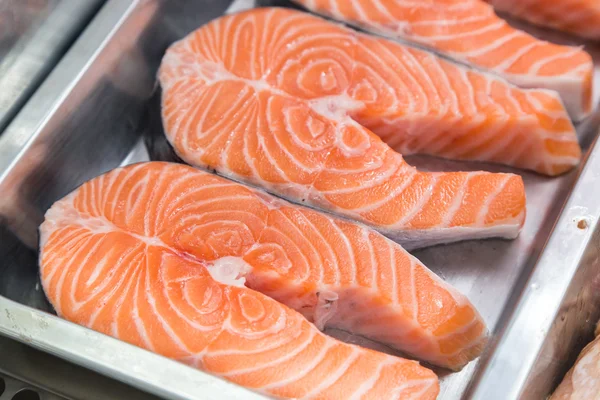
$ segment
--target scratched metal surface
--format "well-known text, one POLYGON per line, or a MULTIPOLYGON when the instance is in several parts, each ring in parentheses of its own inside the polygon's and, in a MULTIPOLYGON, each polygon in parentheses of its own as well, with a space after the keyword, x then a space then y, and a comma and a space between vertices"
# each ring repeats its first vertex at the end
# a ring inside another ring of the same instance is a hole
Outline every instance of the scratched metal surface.
POLYGON ((4 129, 20 108, 51 69, 73 40, 105 0, 0 0, 0 132, 4 129))

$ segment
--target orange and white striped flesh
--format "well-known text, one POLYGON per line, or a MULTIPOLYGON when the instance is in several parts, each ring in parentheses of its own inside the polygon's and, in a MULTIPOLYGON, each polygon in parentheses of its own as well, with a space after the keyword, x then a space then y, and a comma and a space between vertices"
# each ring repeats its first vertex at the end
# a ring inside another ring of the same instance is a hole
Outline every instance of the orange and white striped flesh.
MULTIPOLYGON (((570 115, 575 120, 581 120, 592 112, 593 66, 591 56, 579 47, 559 45, 538 39, 513 27, 494 13, 492 6, 480 0, 293 0, 310 10, 387 37, 420 45, 464 64, 493 73, 521 87, 550 89, 558 92, 570 115)), ((531 13, 526 15, 534 15, 537 10, 542 16, 552 8, 559 13, 578 3, 592 4, 593 0, 582 1, 574 0, 492 0, 491 2, 505 11, 520 10, 530 5, 531 13), (562 2, 565 6, 554 6, 562 2)), ((591 31, 600 29, 596 26, 582 25, 591 31)), ((566 11, 566 15, 577 15, 576 11, 566 11)))
POLYGON ((406 163, 404 158, 349 116, 378 125, 398 147, 407 152, 426 152, 449 157, 501 161, 553 173, 562 172, 576 163, 580 153, 567 118, 560 118, 560 103, 544 92, 524 92, 483 76, 470 73, 431 55, 386 41, 361 35, 304 13, 277 8, 260 9, 215 20, 171 47, 162 61, 160 80, 163 90, 163 121, 168 139, 182 159, 193 165, 214 170, 223 175, 261 187, 290 200, 367 223, 409 249, 467 239, 517 236, 525 217, 525 193, 522 179, 517 175, 480 172, 464 173, 421 173, 406 163), (474 95, 480 86, 516 105, 533 100, 556 101, 555 118, 520 115, 515 121, 484 96, 474 95), (563 128, 563 133, 540 132, 538 121, 546 127, 563 128))
POLYGON ((41 228, 41 279, 46 294, 60 317, 189 364, 264 393, 293 398, 435 398, 439 388, 434 374, 420 364, 336 341, 316 328, 339 327, 376 339, 438 365, 458 369, 482 352, 487 333, 483 320, 466 298, 440 279, 398 245, 363 225, 341 220, 287 202, 220 177, 180 164, 149 162, 116 169, 90 181, 49 208, 41 228))
POLYGON ((595 0, 486 0, 498 10, 539 26, 552 28, 558 30, 587 39, 600 40, 600 2, 595 0))

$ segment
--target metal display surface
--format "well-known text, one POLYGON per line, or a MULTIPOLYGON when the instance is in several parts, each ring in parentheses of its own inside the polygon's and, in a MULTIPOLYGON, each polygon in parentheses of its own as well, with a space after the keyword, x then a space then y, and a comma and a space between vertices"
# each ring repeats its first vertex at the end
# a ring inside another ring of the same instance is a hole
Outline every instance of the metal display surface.
POLYGON ((124 399, 129 400, 158 400, 159 398, 98 374, 16 341, 0 336, 0 353, 2 357, 0 361, 0 400, 35 400, 65 400, 69 399, 106 400, 124 399))
MULTIPOLYGON (((124 163, 163 157, 160 144, 147 133, 161 124, 155 102, 155 75, 166 46, 199 26, 224 13, 256 6, 257 1, 189 0, 109 0, 0 138, 0 333, 162 397, 182 399, 263 398, 244 389, 178 363, 55 317, 41 290, 37 270, 37 228, 47 207, 88 179, 124 163)), ((596 113, 577 128, 586 157, 578 169, 555 179, 499 166, 454 162, 424 157, 406 157, 410 163, 426 170, 476 170, 507 171, 521 173, 526 183, 528 210, 527 222, 519 238, 513 241, 497 240, 473 241, 428 248, 414 253, 426 265, 470 298, 494 333, 486 354, 457 373, 437 370, 441 378, 441 399, 493 399, 542 398, 551 392, 581 348, 591 337, 595 322, 600 316, 600 230, 596 221, 600 214, 600 145, 594 145, 600 118, 596 113)), ((329 333, 339 338, 392 353, 390 348, 332 329, 329 333)), ((262 0, 258 5, 288 5, 282 1, 262 0)))
POLYGON ((0 131, 2 131, 50 70, 85 26, 105 0, 0 0, 0 89, 0 131))

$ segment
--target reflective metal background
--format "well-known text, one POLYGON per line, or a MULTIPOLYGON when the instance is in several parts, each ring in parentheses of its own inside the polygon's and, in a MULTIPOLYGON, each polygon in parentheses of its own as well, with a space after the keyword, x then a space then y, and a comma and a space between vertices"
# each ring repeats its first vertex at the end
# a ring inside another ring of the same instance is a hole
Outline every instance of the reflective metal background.
MULTIPOLYGON (((169 158, 169 150, 160 139, 160 121, 154 94, 156 69, 168 44, 226 11, 230 2, 215 0, 110 0, 0 138, 0 290, 0 316, 0 332, 157 394, 173 398, 251 398, 249 392, 192 369, 40 312, 50 310, 37 281, 37 228, 47 207, 83 182, 122 163, 134 149, 129 161, 146 158, 144 142, 154 158, 169 158)), ((430 248, 415 253, 424 263, 468 296, 479 310, 495 334, 487 354, 458 373, 439 372, 442 377, 441 399, 475 398, 486 399, 541 398, 552 390, 568 363, 591 336, 594 321, 599 317, 598 232, 600 173, 600 154, 593 153, 580 170, 552 179, 522 172, 528 195, 528 217, 522 235, 515 241, 492 240, 474 241, 430 248)), ((430 170, 480 169, 482 165, 409 157, 411 163, 430 170)), ((600 120, 594 117, 578 129, 584 148, 590 153, 600 120)), ((339 332, 329 332, 346 340, 388 351, 382 346, 339 332)), ((253 1, 236 1, 236 9, 256 5, 253 1)), ((486 170, 507 171, 511 169, 485 165, 486 170)), ((261 5, 276 3, 270 0, 262 0, 261 5)))
POLYGON ((65 400, 69 399, 78 400, 157 400, 159 398, 137 390, 88 370, 66 362, 51 355, 32 348, 24 344, 0 336, 0 400, 65 400))
POLYGON ((0 132, 1 132, 78 35, 105 0, 0 0, 0 132))

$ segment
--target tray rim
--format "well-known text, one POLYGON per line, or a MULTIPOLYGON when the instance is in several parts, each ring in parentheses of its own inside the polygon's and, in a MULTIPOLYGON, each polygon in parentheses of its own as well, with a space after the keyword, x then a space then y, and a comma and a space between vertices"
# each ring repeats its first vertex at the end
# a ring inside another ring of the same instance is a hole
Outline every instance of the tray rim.
MULTIPOLYGON (((518 398, 541 350, 546 334, 528 337, 516 328, 523 321, 535 315, 540 332, 548 333, 570 282, 578 268, 585 250, 590 243, 600 215, 600 202, 594 203, 594 197, 589 195, 591 188, 600 185, 600 145, 597 140, 590 146, 588 154, 579 167, 579 175, 532 271, 516 305, 507 318, 505 329, 499 333, 492 353, 471 380, 472 385, 467 397, 488 400, 502 400, 518 398), (560 248, 564 261, 560 269, 554 268, 557 252, 560 248), (552 299, 554 306, 539 307, 540 299, 552 299), (587 229, 578 229, 577 224, 582 217, 586 219, 587 229), (514 363, 513 355, 517 348, 520 358, 518 365, 514 363), (501 394, 494 387, 505 388, 501 394)), ((195 399, 201 386, 204 398, 230 398, 260 399, 265 397, 211 375, 169 359, 0 296, 0 333, 11 338, 157 395, 180 399, 195 399), (166 389, 176 379, 178 386, 166 389), (139 365, 130 365, 132 359, 139 360, 139 365), (64 337, 76 337, 71 341, 65 341, 64 337), (159 370, 160 374, 150 373, 159 370)), ((10 172, 51 117, 76 86, 79 79, 93 63, 96 57, 136 8, 149 2, 145 0, 108 0, 71 48, 0 137, 0 183, 10 172)))
POLYGON ((0 70, 4 70, 0 80, 1 91, 0 96, 0 131, 9 124, 11 120, 19 111, 19 107, 25 103, 28 97, 44 79, 47 73, 51 71, 53 63, 60 54, 85 26, 87 22, 101 6, 102 0, 60 0, 49 12, 45 19, 22 37, 17 42, 0 62, 0 70), (53 29, 56 25, 64 27, 60 30, 53 29))

